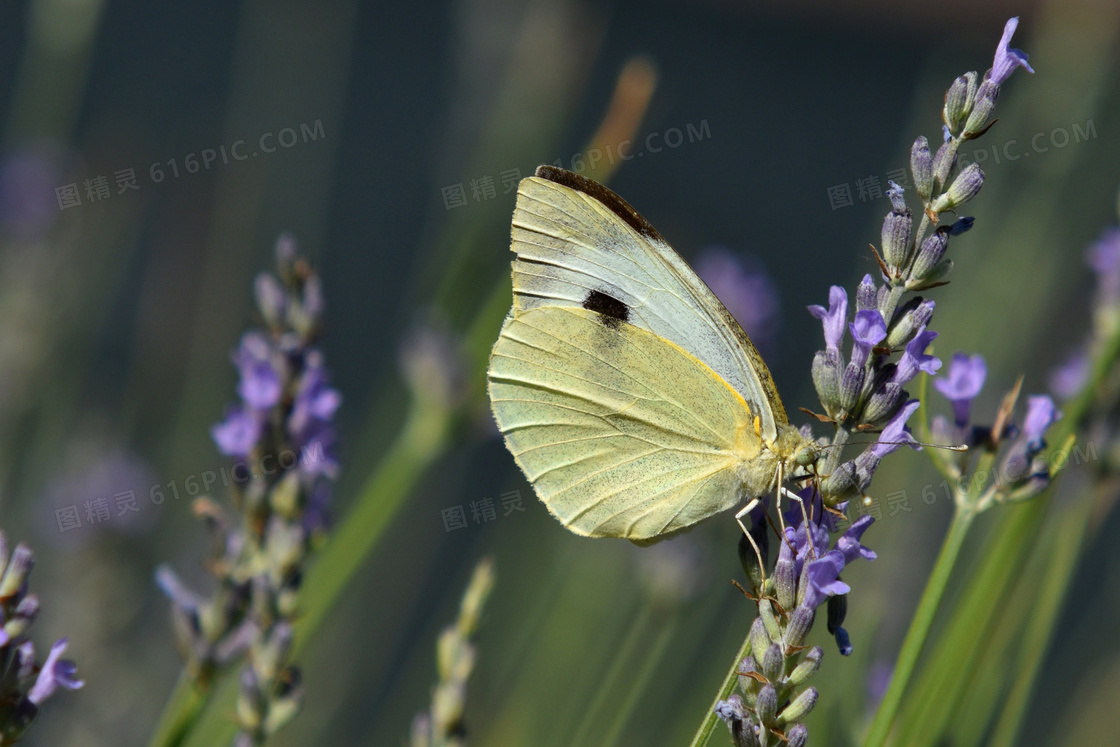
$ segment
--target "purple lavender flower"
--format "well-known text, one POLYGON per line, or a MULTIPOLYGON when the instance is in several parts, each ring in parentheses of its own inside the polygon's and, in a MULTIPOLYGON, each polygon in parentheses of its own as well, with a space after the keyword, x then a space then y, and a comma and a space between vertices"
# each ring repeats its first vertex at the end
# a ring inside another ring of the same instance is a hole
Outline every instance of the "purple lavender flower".
POLYGON ((1019 66, 1031 73, 1035 72, 1028 63, 1028 55, 1021 50, 1009 47, 1011 39, 1018 26, 1019 18, 1015 16, 1006 22, 1003 34, 993 60, 993 64, 988 79, 998 86, 1003 84, 1019 66))
POLYGON ((901 385, 910 381, 921 371, 931 375, 935 374, 941 367, 941 361, 934 356, 924 353, 931 342, 938 336, 937 332, 931 331, 922 326, 911 342, 907 344, 903 354, 896 367, 892 382, 901 385))
POLYGON ((847 317, 848 300, 846 291, 843 287, 833 285, 830 289, 828 310, 819 305, 812 305, 808 307, 809 312, 815 317, 822 320, 826 345, 828 349, 839 353, 839 346, 844 334, 847 317))
POLYGON ((696 272, 722 302, 740 324, 757 347, 764 352, 772 345, 778 329, 780 306, 780 297, 776 286, 759 262, 750 258, 743 259, 720 245, 704 249, 695 265, 696 272))
POLYGON ((277 371, 273 361, 274 357, 273 349, 266 337, 258 332, 249 332, 243 336, 240 346, 233 356, 233 361, 240 373, 238 392, 245 404, 256 410, 265 410, 278 404, 282 391, 281 372, 277 371))
POLYGON ((869 451, 880 459, 896 450, 901 445, 908 444, 916 450, 921 450, 920 446, 910 433, 906 424, 910 416, 919 408, 920 404, 919 400, 911 400, 899 410, 883 429, 876 443, 869 446, 869 451))
POLYGON ((854 320, 848 325, 853 338, 853 349, 851 359, 851 364, 861 367, 865 366, 872 348, 884 340, 887 334, 887 328, 882 316, 878 310, 867 309, 856 313, 854 320))
POLYGON ((34 555, 29 547, 21 543, 11 550, 4 534, 0 531, 0 662, 4 662, 3 675, 0 679, 0 725, 0 744, 15 744, 38 715, 41 706, 59 687, 72 690, 81 688, 84 684, 78 677, 75 662, 61 658, 67 646, 67 639, 63 638, 54 644, 45 662, 40 666, 35 663, 35 647, 26 634, 41 610, 38 596, 28 593, 28 577, 34 565, 34 555))
POLYGON ((1023 436, 1030 443, 1040 443, 1045 432, 1052 424, 1061 418, 1062 414, 1055 406, 1051 398, 1046 395, 1036 395, 1028 397, 1028 412, 1024 421, 1023 436))
POLYGON ((948 377, 936 379, 934 385, 942 395, 949 399, 953 407, 957 426, 963 428, 968 424, 971 410, 971 402, 981 391, 987 373, 986 364, 982 356, 977 354, 970 357, 958 351, 950 362, 948 377))
POLYGON ((27 696, 28 700, 39 706, 60 687, 72 690, 81 688, 85 683, 76 677, 77 669, 73 661, 60 658, 68 644, 68 639, 62 638, 53 645, 46 661, 41 668, 35 684, 27 696))
POLYGON ((228 410, 226 419, 212 427, 211 434, 221 453, 228 456, 243 458, 248 456, 261 436, 262 424, 258 416, 242 407, 233 407, 228 410))
POLYGON ((1104 306, 1112 306, 1120 301, 1120 228, 1114 227, 1104 231, 1097 241, 1090 246, 1086 253, 1086 261, 1097 275, 1098 291, 1098 303, 1104 306))

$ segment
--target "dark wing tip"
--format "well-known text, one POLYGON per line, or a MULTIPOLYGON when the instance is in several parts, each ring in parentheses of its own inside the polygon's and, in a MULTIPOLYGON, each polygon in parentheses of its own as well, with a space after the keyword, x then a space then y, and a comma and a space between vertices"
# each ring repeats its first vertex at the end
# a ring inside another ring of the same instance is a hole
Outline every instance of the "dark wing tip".
POLYGON ((667 243, 657 230, 621 197, 606 187, 591 179, 555 166, 545 164, 537 167, 535 176, 586 194, 600 202, 636 231, 645 237, 667 243))

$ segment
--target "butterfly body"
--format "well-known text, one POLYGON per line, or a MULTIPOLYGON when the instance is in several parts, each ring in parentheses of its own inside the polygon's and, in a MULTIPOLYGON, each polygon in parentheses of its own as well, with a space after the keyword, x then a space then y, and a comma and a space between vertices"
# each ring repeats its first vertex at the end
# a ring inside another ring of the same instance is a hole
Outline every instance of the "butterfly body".
POLYGON ((494 415, 508 447, 546 507, 569 529, 581 535, 619 537, 647 543, 675 534, 712 515, 780 487, 781 478, 809 462, 816 446, 789 423, 769 371, 746 335, 714 295, 649 224, 618 196, 592 181, 553 167, 542 167, 520 184, 512 231, 514 304, 491 354, 488 385, 494 415))

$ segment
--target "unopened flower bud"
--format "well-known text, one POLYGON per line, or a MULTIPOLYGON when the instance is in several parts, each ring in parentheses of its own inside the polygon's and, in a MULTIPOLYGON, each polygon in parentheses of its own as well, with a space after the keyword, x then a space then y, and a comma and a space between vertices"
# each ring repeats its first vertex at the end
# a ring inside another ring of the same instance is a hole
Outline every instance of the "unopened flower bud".
POLYGON ((893 349, 902 347, 912 340, 919 330, 928 324, 932 317, 935 302, 923 300, 920 296, 912 298, 902 307, 896 313, 887 334, 886 344, 893 349))
POLYGON ((950 142, 945 142, 939 148, 935 154, 932 161, 932 174, 937 187, 943 189, 947 183, 951 172, 957 160, 957 153, 955 148, 951 147, 950 142))
POLYGON ((778 703, 776 690, 773 686, 768 684, 762 687, 759 693, 755 710, 760 720, 764 726, 775 723, 776 712, 778 703))
POLYGON ((973 106, 962 131, 962 139, 968 139, 977 137, 982 134, 992 121, 992 115, 999 93, 999 86, 991 80, 985 79, 979 86, 976 92, 973 106))
POLYGON ((919 136, 913 144, 911 154, 911 170, 916 191, 923 202, 928 201, 932 192, 933 178, 932 160, 927 139, 923 136, 919 136))
POLYGON ((842 409, 849 414, 853 414, 861 395, 865 378, 865 368, 851 363, 846 366, 840 381, 839 393, 839 403, 842 409))
POLYGON ((782 647, 777 643, 773 643, 767 649, 761 661, 761 667, 762 673, 766 678, 772 682, 780 680, 783 674, 784 664, 784 657, 782 651, 782 647))
POLYGON ((812 378, 820 401, 830 414, 839 411, 840 407, 839 390, 841 367, 839 356, 832 350, 818 351, 814 357, 811 370, 812 378))
POLYGON ((780 724, 800 721, 806 717, 816 704, 819 696, 818 690, 814 687, 809 687, 795 698, 789 705, 784 708, 777 718, 780 724))
POLYGON ((751 642, 751 652, 756 660, 761 661, 766 651, 771 644, 771 641, 761 617, 757 617, 753 622, 749 633, 749 637, 751 642))
POLYGON ((787 733, 787 742, 786 747, 803 747, 807 744, 808 730, 804 724, 798 723, 793 726, 787 733))
POLYGON ((944 122, 954 134, 959 133, 972 107, 972 98, 976 90, 976 83, 977 73, 969 72, 957 78, 946 92, 943 113, 944 122))
POLYGON ((947 249, 951 227, 941 226, 923 241, 910 271, 910 283, 922 283, 941 260, 947 249))
POLYGON ((804 605, 799 605, 793 611, 787 624, 784 642, 787 647, 801 646, 813 624, 815 617, 814 610, 804 605))
POLYGON ((796 666, 787 678, 787 682, 795 687, 802 685, 809 679, 819 670, 823 656, 823 649, 819 646, 814 646, 796 666))
POLYGON ((971 163, 959 174, 947 192, 939 197, 932 207, 933 211, 939 213, 946 210, 954 209, 974 198, 981 189, 984 179, 984 173, 977 164, 971 163))
MULTIPOLYGON (((912 245, 911 241, 912 219, 911 211, 903 204, 900 206, 896 205, 884 219, 881 235, 883 259, 890 268, 905 268, 909 263, 912 245)), ((899 196, 902 190, 898 190, 899 196)))
POLYGON ((866 274, 857 288, 856 301, 856 311, 871 310, 877 309, 877 288, 874 280, 870 274, 866 274))

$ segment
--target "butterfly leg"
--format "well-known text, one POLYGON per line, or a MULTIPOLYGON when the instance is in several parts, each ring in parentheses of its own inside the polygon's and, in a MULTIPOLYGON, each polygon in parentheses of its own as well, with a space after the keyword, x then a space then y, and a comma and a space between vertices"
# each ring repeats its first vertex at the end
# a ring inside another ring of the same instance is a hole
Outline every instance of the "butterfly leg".
POLYGON ((762 581, 765 585, 766 577, 765 565, 759 548, 756 542, 741 519, 748 514, 757 506, 761 503, 760 498, 753 498, 745 507, 735 514, 735 518, 754 550, 762 575, 762 581))

